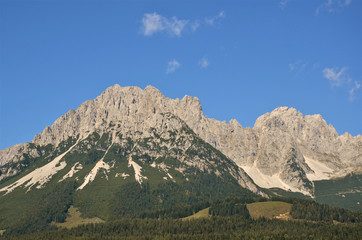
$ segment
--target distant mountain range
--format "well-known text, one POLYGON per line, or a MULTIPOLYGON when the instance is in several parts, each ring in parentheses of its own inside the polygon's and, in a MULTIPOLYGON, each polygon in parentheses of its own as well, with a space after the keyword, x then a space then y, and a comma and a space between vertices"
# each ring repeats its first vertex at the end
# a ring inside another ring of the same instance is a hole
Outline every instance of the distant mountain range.
MULTIPOLYGON (((64 202, 72 203, 86 216, 95 216, 105 219, 113 219, 125 215, 133 215, 138 211, 168 207, 180 203, 195 203, 202 200, 217 199, 224 196, 237 196, 241 194, 259 195, 266 197, 271 194, 289 195, 294 193, 326 202, 333 198, 332 204, 361 210, 358 200, 361 195, 362 151, 362 135, 353 137, 347 133, 339 136, 332 125, 328 125, 320 115, 304 116, 294 108, 280 107, 258 118, 253 128, 244 128, 234 119, 228 123, 208 118, 204 115, 198 98, 187 96, 180 100, 167 98, 151 85, 143 90, 137 87, 122 87, 116 85, 110 87, 95 99, 82 103, 77 110, 71 110, 56 120, 52 126, 48 126, 30 142, 16 145, 0 151, 0 215, 4 216, 0 221, 0 226, 7 226, 13 221, 17 221, 17 214, 30 214, 40 199, 53 199, 49 196, 67 195, 64 202), (348 184, 348 179, 354 179, 355 185, 348 184)), ((53 212, 61 217, 69 204, 53 212)))

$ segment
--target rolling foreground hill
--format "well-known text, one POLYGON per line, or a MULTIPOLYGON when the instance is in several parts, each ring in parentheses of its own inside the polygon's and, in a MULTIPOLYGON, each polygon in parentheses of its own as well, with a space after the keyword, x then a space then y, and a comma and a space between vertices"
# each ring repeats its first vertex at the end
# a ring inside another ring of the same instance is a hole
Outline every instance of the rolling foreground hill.
POLYGON ((77 110, 71 110, 56 120, 52 126, 48 126, 29 143, 19 144, 0 151, 0 230, 16 225, 23 226, 35 219, 45 223, 64 221, 68 208, 72 205, 78 208, 84 217, 96 217, 106 220, 113 220, 124 216, 133 217, 146 211, 218 199, 228 196, 267 196, 275 193, 284 195, 302 193, 319 201, 360 211, 362 159, 362 136, 353 137, 347 133, 339 136, 333 127, 325 122, 320 115, 304 116, 293 108, 281 107, 258 118, 253 128, 243 128, 235 119, 227 123, 205 117, 199 101, 196 97, 185 96, 182 100, 165 98, 156 88, 149 86, 143 90, 137 87, 122 87, 116 85, 109 88, 95 99, 84 102, 77 110))

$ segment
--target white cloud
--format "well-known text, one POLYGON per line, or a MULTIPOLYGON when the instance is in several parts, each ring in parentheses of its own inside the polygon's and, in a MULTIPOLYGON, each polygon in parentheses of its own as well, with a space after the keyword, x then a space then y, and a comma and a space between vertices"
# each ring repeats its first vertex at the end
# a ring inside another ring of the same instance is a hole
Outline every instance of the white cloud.
MULTIPOLYGON (((201 26, 201 22, 198 20, 187 20, 179 19, 175 16, 170 18, 165 17, 155 12, 153 13, 148 13, 144 14, 142 20, 141 33, 146 36, 150 36, 157 33, 165 32, 171 36, 175 36, 180 37, 183 32, 195 32, 201 26)), ((222 11, 217 15, 210 18, 205 18, 205 25, 214 25, 215 22, 222 18, 226 16, 224 11, 222 11)))
POLYGON ((172 21, 170 21, 166 22, 167 29, 169 29, 171 33, 177 35, 177 36, 181 36, 181 33, 188 21, 184 20, 179 20, 175 17, 172 17, 172 21))
POLYGON ((150 36, 158 32, 162 32, 164 31, 170 34, 170 35, 174 35, 180 37, 185 27, 188 22, 188 20, 180 20, 175 17, 173 17, 169 19, 160 15, 156 13, 146 13, 148 14, 144 14, 142 21, 143 25, 142 27, 142 31, 145 36, 150 36))
POLYGON ((361 83, 357 81, 352 82, 352 80, 347 73, 347 67, 342 67, 344 68, 326 68, 323 70, 323 74, 326 79, 328 79, 332 87, 340 87, 346 83, 349 88, 349 100, 352 101, 355 99, 356 92, 361 88, 361 83))
POLYGON ((349 97, 350 101, 353 101, 354 100, 356 91, 357 91, 361 88, 361 84, 359 82, 355 81, 353 86, 352 87, 349 91, 349 97))
POLYGON ((331 13, 335 12, 341 9, 350 5, 352 1, 353 0, 328 0, 325 2, 316 9, 316 15, 320 15, 318 14, 322 11, 325 11, 331 13))
POLYGON ((191 28, 192 32, 194 32, 199 28, 200 24, 201 23, 197 20, 196 20, 192 23, 191 24, 191 28))
POLYGON ((176 60, 174 59, 170 61, 169 60, 168 65, 166 70, 166 74, 169 74, 173 72, 181 66, 181 64, 176 60))
POLYGON ((201 59, 200 58, 199 64, 201 68, 205 68, 209 66, 209 62, 208 58, 204 57, 201 59))
POLYGON ((339 68, 325 68, 323 71, 323 76, 327 79, 328 79, 332 87, 338 87, 342 85, 342 84, 346 82, 350 82, 350 78, 349 77, 346 73, 347 67, 344 67, 339 70, 339 68))
POLYGON ((210 26, 214 25, 214 23, 220 19, 225 18, 226 16, 225 12, 223 11, 222 10, 219 14, 213 17, 209 18, 205 18, 205 23, 208 25, 212 25, 210 26))
POLYGON ((145 14, 142 20, 143 26, 143 34, 147 36, 149 36, 157 32, 162 31, 163 31, 165 27, 164 27, 162 19, 162 16, 159 15, 155 13, 151 14, 145 14))
POLYGON ((289 1, 290 0, 283 0, 279 2, 279 7, 282 9, 284 9, 289 1))

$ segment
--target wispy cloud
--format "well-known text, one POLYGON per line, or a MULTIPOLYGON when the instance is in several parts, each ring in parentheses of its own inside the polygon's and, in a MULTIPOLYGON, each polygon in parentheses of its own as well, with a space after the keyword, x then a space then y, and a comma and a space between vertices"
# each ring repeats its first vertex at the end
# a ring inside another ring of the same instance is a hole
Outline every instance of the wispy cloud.
POLYGON ((191 30, 194 32, 198 29, 200 25, 200 21, 196 20, 192 23, 191 23, 190 27, 191 25, 191 30))
POLYGON ((325 2, 317 8, 315 14, 318 16, 321 11, 325 11, 329 13, 337 12, 339 10, 350 5, 352 1, 353 0, 328 0, 325 2))
POLYGON ((338 87, 347 82, 351 81, 349 77, 346 72, 348 68, 347 67, 346 67, 339 68, 327 68, 323 69, 323 76, 327 79, 328 79, 332 87, 338 87))
POLYGON ((221 11, 219 14, 210 18, 205 18, 205 23, 208 25, 214 25, 215 22, 221 19, 226 17, 226 15, 224 11, 221 11))
POLYGON ((166 70, 166 74, 168 74, 173 73, 176 69, 180 68, 181 64, 176 60, 174 59, 170 61, 169 60, 168 65, 166 70))
POLYGON ((354 84, 349 91, 349 97, 350 101, 353 101, 355 99, 355 95, 356 91, 357 91, 361 88, 361 84, 359 82, 355 81, 354 84))
POLYGON ((282 9, 284 9, 289 1, 290 0, 283 0, 279 2, 279 7, 282 9))
POLYGON ((207 68, 209 65, 209 61, 207 57, 203 57, 203 58, 199 60, 199 66, 202 68, 207 68))
POLYGON ((313 65, 313 69, 319 69, 321 67, 319 63, 314 63, 313 65))
MULTIPOLYGON (((194 20, 180 19, 174 16, 170 18, 165 17, 155 12, 153 13, 145 13, 142 19, 141 33, 145 36, 151 36, 157 33, 161 33, 162 32, 166 33, 171 36, 175 36, 180 37, 185 32, 196 32, 201 25, 201 20, 194 20)), ((226 15, 224 11, 222 11, 217 15, 210 18, 205 18, 204 25, 214 25, 215 22, 222 18, 225 18, 226 15)))
POLYGON ((334 67, 336 68, 324 68, 322 72, 323 72, 323 76, 327 79, 332 87, 340 87, 346 84, 349 89, 349 100, 352 101, 355 99, 356 92, 361 88, 361 83, 357 81, 352 81, 351 77, 347 74, 348 67, 344 67, 340 68, 334 67))
POLYGON ((142 21, 143 25, 142 26, 142 31, 145 36, 150 36, 156 33, 164 31, 173 36, 177 36, 180 37, 185 27, 188 22, 188 20, 181 20, 176 17, 168 18, 162 16, 156 13, 146 13, 148 14, 144 14, 142 21))
POLYGON ((306 63, 301 60, 299 60, 293 63, 288 64, 290 72, 292 72, 297 76, 303 72, 307 66, 307 63, 306 63))

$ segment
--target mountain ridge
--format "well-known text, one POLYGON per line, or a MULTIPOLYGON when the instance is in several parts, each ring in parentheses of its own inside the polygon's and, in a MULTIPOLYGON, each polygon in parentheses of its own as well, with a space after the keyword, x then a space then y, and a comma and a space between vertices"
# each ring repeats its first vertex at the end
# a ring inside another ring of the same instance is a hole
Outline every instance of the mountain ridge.
MULTIPOLYGON (((83 103, 75 110, 70 110, 55 121, 51 126, 47 126, 44 131, 36 135, 30 143, 44 146, 48 144, 57 145, 68 138, 78 135, 82 138, 95 131, 106 132, 111 125, 115 128, 120 130, 126 135, 132 132, 147 132, 146 130, 158 124, 162 124, 163 118, 162 114, 170 113, 180 118, 202 139, 223 153, 248 173, 259 186, 268 188, 277 187, 287 190, 301 192, 308 195, 313 195, 313 180, 328 179, 347 175, 352 172, 362 172, 362 136, 358 135, 354 137, 347 133, 339 136, 331 124, 328 125, 321 115, 303 115, 294 108, 280 107, 259 117, 252 128, 248 127, 244 128, 234 118, 228 122, 208 118, 204 115, 198 98, 185 95, 182 99, 171 99, 166 97, 156 88, 148 86, 143 90, 138 87, 122 87, 117 84, 108 88, 99 96, 93 100, 89 100, 83 103)), ((31 156, 36 157, 38 152, 28 148, 28 144, 20 144, 0 151, 0 166, 10 161, 18 161, 22 160, 21 152, 25 152, 31 156)), ((0 177, 4 177, 12 175, 7 171, 0 177)))

